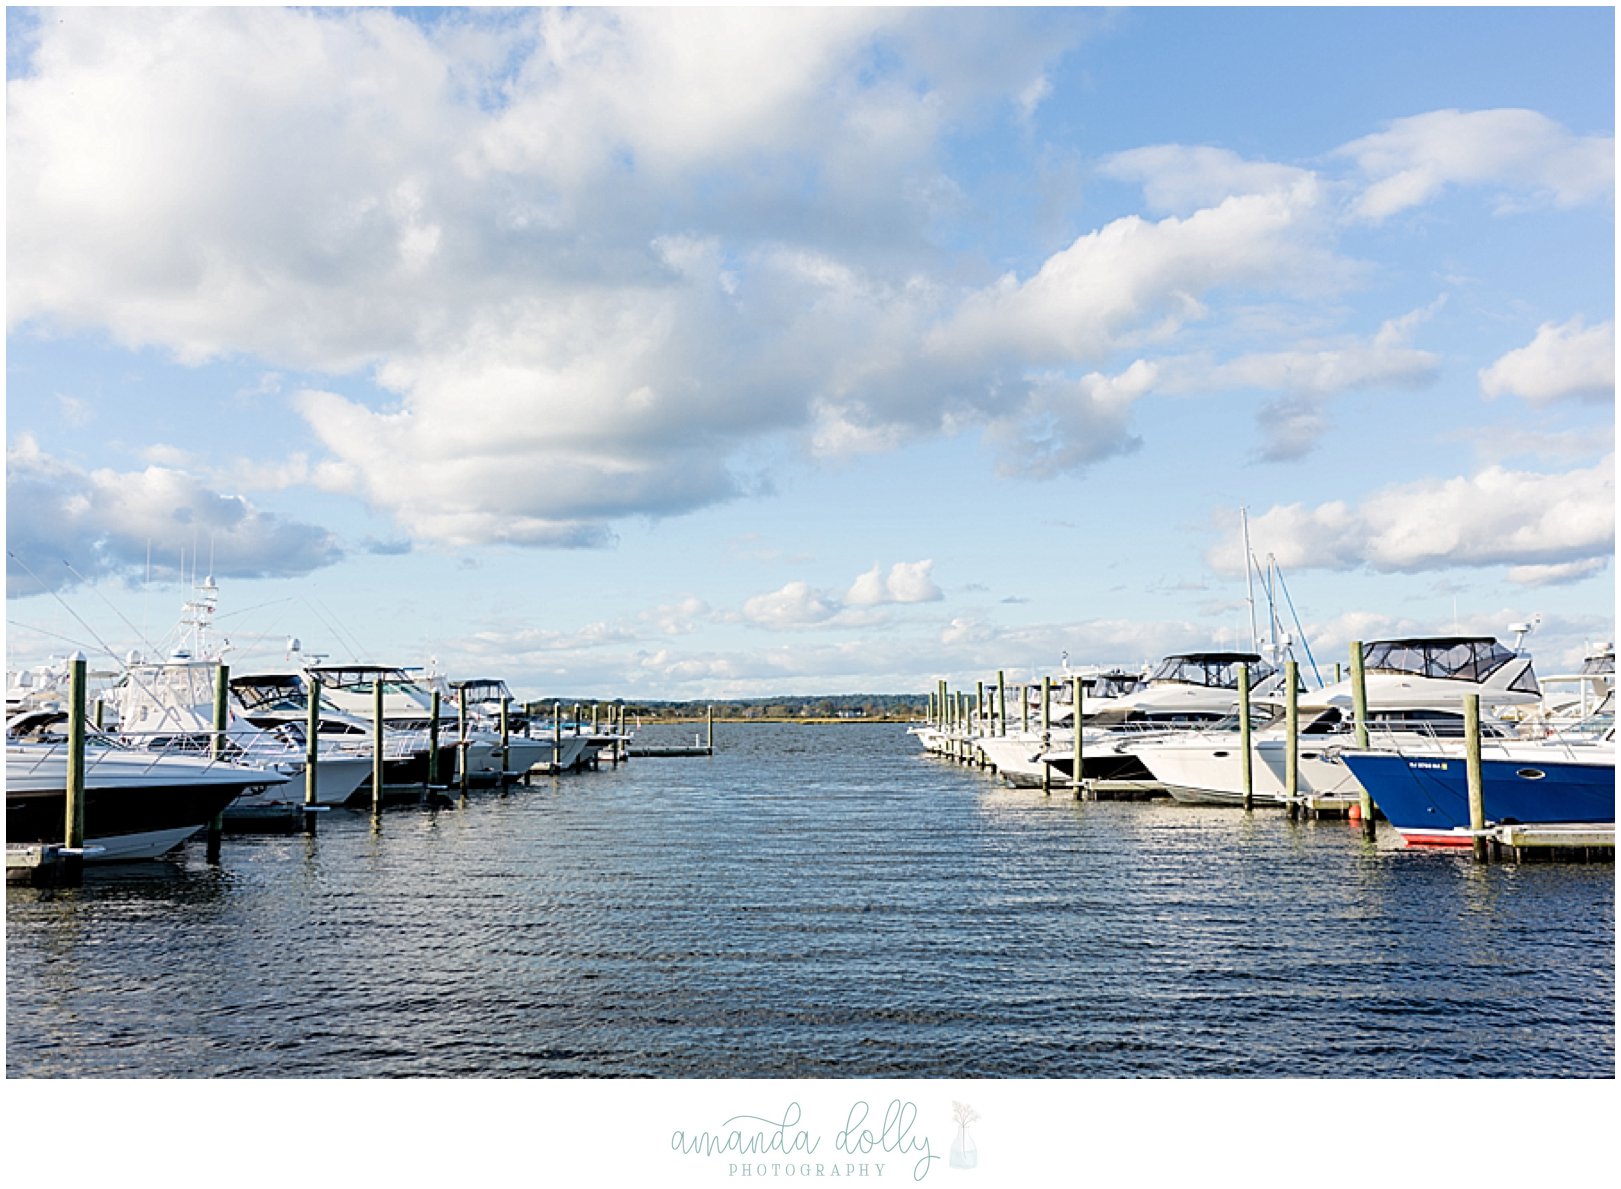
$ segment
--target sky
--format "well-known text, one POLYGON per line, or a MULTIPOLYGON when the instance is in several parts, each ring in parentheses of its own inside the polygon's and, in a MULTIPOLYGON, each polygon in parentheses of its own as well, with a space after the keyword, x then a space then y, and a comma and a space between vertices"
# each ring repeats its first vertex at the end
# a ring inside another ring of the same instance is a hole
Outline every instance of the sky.
POLYGON ((1241 516, 1255 556, 1283 573, 1282 617, 1326 671, 1356 639, 1461 631, 1509 638, 1525 622, 1539 673, 1567 671, 1614 630, 1614 13, 1608 8, 530 10, 67 7, 7 10, 7 656, 13 668, 82 648, 95 663, 164 644, 197 577, 213 573, 234 670, 280 665, 292 636, 310 653, 506 679, 520 697, 689 698, 925 690, 1082 664, 1141 664, 1175 651, 1251 644, 1241 516))

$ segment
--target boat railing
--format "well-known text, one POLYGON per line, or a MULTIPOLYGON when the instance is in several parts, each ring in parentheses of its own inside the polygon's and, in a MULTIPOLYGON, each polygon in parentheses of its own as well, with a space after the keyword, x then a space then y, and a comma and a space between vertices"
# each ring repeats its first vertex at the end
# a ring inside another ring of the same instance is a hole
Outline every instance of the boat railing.
MULTIPOLYGON (((1577 724, 1565 729, 1550 729, 1546 735, 1529 738, 1512 735, 1483 736, 1480 742, 1482 759, 1501 758, 1524 759, 1532 748, 1539 752, 1550 752, 1564 759, 1574 761, 1593 754, 1596 749, 1614 745, 1607 737, 1614 726, 1577 724)), ((1387 727, 1369 726, 1369 750, 1394 752, 1399 755, 1459 759, 1465 756, 1465 741, 1456 729, 1437 731, 1434 724, 1415 723, 1387 727)))
MULTIPOLYGON (((116 736, 92 730, 86 732, 84 755, 85 774, 88 778, 101 765, 118 764, 124 773, 135 771, 143 775, 155 772, 166 762, 178 758, 205 761, 203 772, 217 768, 234 771, 263 769, 266 765, 244 762, 231 755, 215 756, 206 739, 200 746, 187 737, 178 737, 172 732, 151 741, 155 746, 142 746, 128 735, 116 736)), ((8 763, 18 763, 18 772, 31 774, 50 764, 66 760, 68 741, 55 735, 37 739, 8 738, 8 763)))

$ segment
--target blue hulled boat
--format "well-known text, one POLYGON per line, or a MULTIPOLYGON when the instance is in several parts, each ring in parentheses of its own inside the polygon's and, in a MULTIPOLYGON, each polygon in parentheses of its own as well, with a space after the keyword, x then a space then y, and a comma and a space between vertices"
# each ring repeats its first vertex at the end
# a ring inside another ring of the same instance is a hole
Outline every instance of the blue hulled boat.
MULTIPOLYGON (((1488 825, 1519 824, 1613 824, 1616 817, 1613 724, 1602 739, 1546 742, 1488 741, 1483 745, 1482 766, 1485 819, 1488 825)), ((1341 756, 1391 824, 1409 845, 1469 846, 1471 842, 1466 766, 1461 742, 1439 742, 1423 751, 1347 750, 1341 756)))

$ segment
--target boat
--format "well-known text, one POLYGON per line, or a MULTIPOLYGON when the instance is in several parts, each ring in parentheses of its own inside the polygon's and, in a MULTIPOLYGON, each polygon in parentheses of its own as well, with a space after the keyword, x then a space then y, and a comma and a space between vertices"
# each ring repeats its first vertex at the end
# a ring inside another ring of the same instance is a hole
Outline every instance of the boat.
MULTIPOLYGON (((1595 716, 1577 728, 1543 740, 1482 739, 1481 768, 1485 826, 1613 824, 1615 819, 1614 715, 1595 716)), ((1469 807, 1465 743, 1456 739, 1405 740, 1399 744, 1385 738, 1377 748, 1345 750, 1340 756, 1408 847, 1459 847, 1473 844, 1469 807)))
MULTIPOLYGON (((1050 731, 1023 727, 1000 734, 986 732, 970 737, 969 741, 1006 782, 1017 787, 1040 787, 1047 772, 1041 757, 1044 752, 1069 747, 1073 738, 1072 680, 1055 681, 1049 703, 1050 731)), ((1142 674, 1121 669, 1104 669, 1082 674, 1082 723, 1084 732, 1087 724, 1108 719, 1121 700, 1142 688, 1142 674)), ((1029 722, 1031 709, 1039 707, 1039 685, 1026 688, 1026 700, 1020 715, 1021 724, 1029 722)))
POLYGON ((524 775, 537 768, 553 771, 566 771, 580 764, 588 740, 576 731, 565 734, 557 723, 540 730, 528 715, 510 710, 516 701, 505 681, 495 678, 448 680, 438 678, 443 696, 448 695, 452 706, 458 705, 459 699, 465 692, 473 735, 494 742, 495 754, 507 775, 524 775), (503 760, 499 755, 501 744, 500 717, 503 704, 508 707, 507 752, 503 760))
MULTIPOLYGON (((237 826, 289 825, 299 820, 305 806, 308 755, 301 723, 260 724, 242 714, 228 697, 226 728, 216 741, 213 717, 220 660, 193 658, 186 649, 176 649, 162 662, 147 662, 134 652, 127 658, 123 678, 104 698, 116 721, 116 738, 127 746, 149 750, 220 755, 231 761, 280 772, 288 781, 241 795, 224 812, 225 823, 237 826)), ((359 751, 328 746, 318 755, 317 804, 343 805, 372 774, 372 757, 359 751)))
MULTIPOLYGON (((1502 646, 1495 638, 1445 636, 1382 640, 1363 645, 1368 724, 1396 737, 1462 736, 1464 695, 1479 694, 1484 708, 1482 729, 1488 736, 1512 736, 1513 724, 1497 720, 1495 712, 1505 707, 1536 704, 1541 695, 1528 657, 1502 646)), ((1219 728, 1143 742, 1131 748, 1174 798, 1185 803, 1239 805, 1243 803, 1243 753, 1237 717, 1219 728)), ((1302 796, 1360 798, 1362 788, 1339 758, 1352 730, 1352 681, 1348 679, 1297 696, 1296 792, 1302 796)), ((1258 692, 1252 705, 1251 774, 1253 805, 1285 805, 1288 797, 1288 734, 1280 692, 1258 692)))
MULTIPOLYGON (((400 773, 402 783, 423 784, 429 781, 428 755, 433 717, 431 692, 405 667, 370 664, 307 663, 301 672, 321 681, 323 696, 339 710, 369 723, 375 718, 375 689, 380 685, 383 692, 382 718, 386 729, 408 733, 406 743, 412 750, 414 765, 400 773)), ((466 764, 470 783, 495 783, 503 770, 494 753, 499 744, 486 737, 459 738, 456 705, 441 698, 438 720, 438 781, 445 785, 457 779, 459 761, 466 764)))
MULTIPOLYGON (((1263 699, 1282 686, 1283 670, 1267 663, 1257 652, 1211 651, 1174 654, 1165 658, 1145 680, 1141 688, 1119 700, 1097 719, 1100 729, 1082 734, 1082 777, 1086 780, 1158 782, 1138 752, 1145 743, 1199 727, 1206 727, 1236 717, 1239 665, 1248 665, 1253 698, 1263 699)), ((1054 783, 1069 783, 1073 777, 1073 738, 1068 748, 1056 744, 1040 758, 1052 769, 1054 783)))
MULTIPOLYGON (((237 798, 285 783, 288 778, 280 773, 204 756, 133 748, 122 745, 102 731, 86 731, 84 829, 87 862, 114 862, 158 858, 201 830, 237 798)), ((59 844, 64 840, 68 767, 65 710, 41 709, 15 716, 7 721, 6 836, 8 844, 59 844)))

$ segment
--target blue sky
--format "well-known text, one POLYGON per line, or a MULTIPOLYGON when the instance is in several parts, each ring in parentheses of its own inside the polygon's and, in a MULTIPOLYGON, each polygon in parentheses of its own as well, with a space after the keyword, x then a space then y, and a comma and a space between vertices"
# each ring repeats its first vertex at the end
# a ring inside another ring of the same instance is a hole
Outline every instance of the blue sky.
POLYGON ((1536 613, 1539 669, 1562 670, 1614 631, 1614 29, 1611 9, 365 10, 8 10, 7 661, 32 664, 75 643, 122 652, 166 633, 186 595, 181 552, 218 576, 234 666, 276 663, 290 634, 315 651, 506 678, 519 693, 672 698, 923 688, 1076 662, 1125 663, 1249 639, 1237 523, 1247 506, 1255 551, 1278 558, 1315 654, 1329 663, 1355 638, 1459 629, 1500 635, 1536 613))

